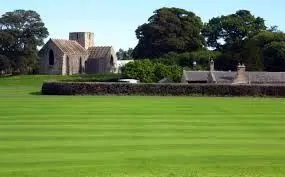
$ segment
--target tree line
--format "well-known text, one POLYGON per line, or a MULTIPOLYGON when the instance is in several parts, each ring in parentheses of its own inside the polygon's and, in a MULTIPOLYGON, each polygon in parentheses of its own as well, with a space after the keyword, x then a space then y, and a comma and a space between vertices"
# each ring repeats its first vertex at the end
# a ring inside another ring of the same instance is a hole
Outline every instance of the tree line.
POLYGON ((153 15, 148 20, 148 22, 139 26, 136 31, 136 35, 138 42, 136 47, 127 51, 121 49, 117 54, 120 59, 148 59, 154 61, 160 61, 165 64, 176 64, 189 69, 207 69, 210 58, 215 60, 216 68, 220 70, 235 70, 238 63, 244 63, 248 70, 261 71, 285 71, 285 34, 275 26, 267 27, 263 18, 254 16, 249 10, 239 10, 232 14, 215 17, 203 24, 201 18, 194 13, 183 9, 175 8, 162 8, 155 11, 153 15))
MULTIPOLYGON (((244 63, 248 70, 263 71, 285 71, 285 34, 275 26, 271 27, 266 26, 263 18, 254 16, 249 10, 239 10, 232 14, 218 16, 211 19, 207 22, 203 23, 200 17, 193 12, 178 8, 160 8, 149 18, 147 23, 140 25, 135 32, 138 41, 138 45, 125 51, 121 49, 117 54, 119 59, 147 59, 169 65, 178 65, 185 68, 192 69, 207 69, 210 58, 215 60, 216 68, 220 70, 235 70, 238 63, 244 63)), ((0 18, 0 73, 23 74, 38 73, 39 67, 38 47, 44 45, 44 39, 48 37, 49 33, 39 14, 31 10, 16 10, 3 14, 0 18)))

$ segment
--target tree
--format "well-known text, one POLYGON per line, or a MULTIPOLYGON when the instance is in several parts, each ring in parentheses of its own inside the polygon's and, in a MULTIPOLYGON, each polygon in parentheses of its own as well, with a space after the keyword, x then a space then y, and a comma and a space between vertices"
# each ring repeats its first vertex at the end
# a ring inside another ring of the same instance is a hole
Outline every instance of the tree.
POLYGON ((264 31, 265 32, 261 32, 246 42, 243 53, 243 57, 245 58, 245 62, 248 66, 249 70, 254 70, 277 71, 285 71, 285 33, 280 32, 276 32, 264 31))
POLYGON ((37 12, 29 10, 28 11, 22 10, 14 10, 16 11, 6 13, 1 16, 0 21, 0 54, 7 56, 11 60, 12 68, 13 72, 18 73, 25 73, 30 72, 35 65, 38 61, 37 52, 37 47, 44 44, 44 39, 49 35, 48 31, 37 12))
POLYGON ((278 28, 278 26, 270 26, 267 30, 270 32, 281 32, 278 28))
POLYGON ((196 69, 208 70, 209 68, 209 62, 211 59, 216 60, 219 56, 220 58, 221 53, 216 51, 204 50, 198 50, 200 51, 191 52, 179 53, 171 52, 167 54, 162 57, 157 59, 153 59, 153 61, 162 63, 166 65, 178 65, 187 69, 193 69, 194 67, 193 65, 195 61, 196 63, 196 69))
POLYGON ((240 10, 233 14, 213 18, 207 23, 206 23, 202 31, 202 32, 206 39, 208 46, 214 48, 218 50, 239 50, 243 44, 244 40, 252 37, 262 31, 267 29, 264 22, 263 18, 253 16, 250 11, 244 10, 240 10))
POLYGON ((285 41, 273 41, 265 46, 263 51, 264 57, 264 62, 265 68, 267 71, 271 71, 278 72, 285 71, 285 41))
POLYGON ((122 49, 118 49, 120 50, 116 53, 118 60, 132 60, 133 59, 132 54, 133 54, 133 50, 134 49, 130 48, 126 51, 122 49))
POLYGON ((136 35, 139 41, 137 45, 134 50, 133 54, 134 58, 153 58, 160 57, 170 52, 176 52, 178 53, 195 51, 201 49, 206 42, 201 34, 201 30, 203 26, 201 19, 192 12, 177 8, 162 8, 155 11, 153 16, 148 19, 148 23, 146 23, 138 27, 136 31, 136 35))
POLYGON ((3 74, 4 74, 8 73, 11 68, 11 64, 9 58, 5 57, 7 56, 0 55, 0 75, 3 74))

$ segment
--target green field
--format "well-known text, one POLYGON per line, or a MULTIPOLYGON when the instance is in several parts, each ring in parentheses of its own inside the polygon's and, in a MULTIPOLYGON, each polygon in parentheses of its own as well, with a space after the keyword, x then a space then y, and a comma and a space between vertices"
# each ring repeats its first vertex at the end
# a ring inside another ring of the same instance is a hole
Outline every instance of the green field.
POLYGON ((118 177, 173 177, 177 176, 190 177, 272 177, 285 176, 285 99, 261 98, 215 98, 183 97, 125 97, 59 96, 45 96, 39 95, 42 81, 53 77, 41 76, 23 76, 15 77, 0 78, 0 177, 93 177, 97 176, 118 177))

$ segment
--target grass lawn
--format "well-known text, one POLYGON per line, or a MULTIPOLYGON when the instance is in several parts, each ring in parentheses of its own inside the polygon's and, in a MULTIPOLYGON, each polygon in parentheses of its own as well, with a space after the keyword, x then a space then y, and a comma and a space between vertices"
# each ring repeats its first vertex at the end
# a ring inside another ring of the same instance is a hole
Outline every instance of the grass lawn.
POLYGON ((285 176, 285 99, 261 98, 210 98, 188 97, 135 97, 49 96, 42 96, 37 94, 44 79, 55 78, 50 76, 23 76, 15 77, 0 78, 0 177, 93 177, 98 176, 109 177, 173 177, 177 176, 202 177, 277 177, 285 176))

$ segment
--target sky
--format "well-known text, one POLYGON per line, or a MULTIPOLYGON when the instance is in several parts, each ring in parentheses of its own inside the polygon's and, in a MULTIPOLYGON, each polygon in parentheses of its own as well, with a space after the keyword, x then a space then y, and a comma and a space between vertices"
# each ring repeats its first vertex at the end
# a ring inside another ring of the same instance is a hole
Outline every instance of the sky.
POLYGON ((47 1, 39 0, 0 0, 0 14, 18 9, 33 10, 38 11, 50 34, 46 41, 50 38, 63 39, 68 39, 69 32, 93 32, 95 35, 95 46, 113 46, 115 50, 133 48, 137 45, 137 41, 135 31, 139 25, 146 23, 148 19, 156 9, 163 7, 176 7, 185 9, 192 12, 201 17, 202 21, 206 22, 210 19, 217 16, 230 14, 242 9, 250 10, 256 16, 260 16, 266 20, 266 25, 271 26, 276 25, 280 30, 285 31, 285 9, 285 0, 197 0, 75 0, 51 0, 47 1))

